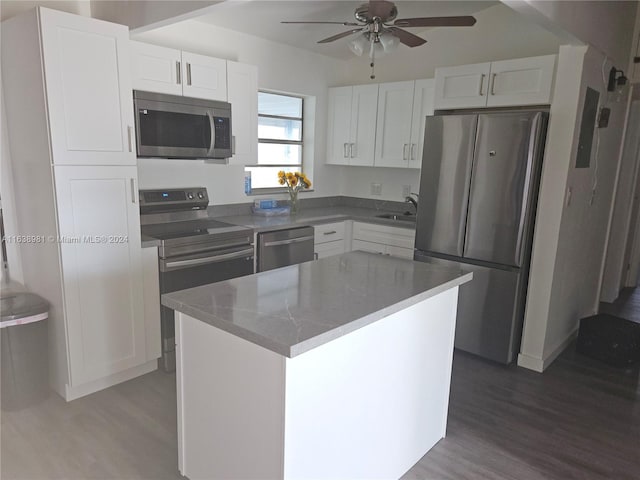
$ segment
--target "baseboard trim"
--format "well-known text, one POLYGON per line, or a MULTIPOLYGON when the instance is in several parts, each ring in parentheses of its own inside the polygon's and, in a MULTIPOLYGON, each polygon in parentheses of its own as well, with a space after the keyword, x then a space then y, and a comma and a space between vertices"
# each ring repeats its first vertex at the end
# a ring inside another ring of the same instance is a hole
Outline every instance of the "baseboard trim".
POLYGON ((577 336, 578 331, 577 327, 569 335, 554 348, 550 354, 546 355, 543 359, 521 353, 518 355, 517 366, 528 369, 540 373, 544 372, 577 336))
POLYGON ((68 402, 96 392, 134 378, 151 372, 157 369, 158 364, 156 359, 146 363, 100 379, 76 386, 72 386, 66 385, 64 398, 68 402))

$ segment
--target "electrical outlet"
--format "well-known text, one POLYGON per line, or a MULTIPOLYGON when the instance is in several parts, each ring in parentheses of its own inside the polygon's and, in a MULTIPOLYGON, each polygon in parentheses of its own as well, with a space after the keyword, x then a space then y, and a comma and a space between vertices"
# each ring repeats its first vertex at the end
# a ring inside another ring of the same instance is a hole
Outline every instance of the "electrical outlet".
POLYGON ((403 185, 402 188, 402 197, 405 198, 411 194, 411 185, 403 185))
POLYGON ((371 195, 381 195, 382 189, 382 184, 380 183, 372 183, 371 186, 371 195))

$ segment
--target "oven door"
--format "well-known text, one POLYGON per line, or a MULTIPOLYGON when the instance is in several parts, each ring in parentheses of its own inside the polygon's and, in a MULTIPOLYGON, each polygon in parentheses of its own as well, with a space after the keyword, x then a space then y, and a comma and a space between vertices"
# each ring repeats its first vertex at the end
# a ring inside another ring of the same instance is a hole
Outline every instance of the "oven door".
MULTIPOLYGON (((244 245, 229 249, 205 252, 193 255, 186 255, 159 260, 160 272, 160 293, 163 294, 252 274, 254 270, 254 250, 252 245, 244 245)), ((166 372, 175 372, 175 331, 174 310, 161 305, 161 325, 162 351, 161 368, 166 372)))
POLYGON ((183 104, 144 99, 135 99, 137 153, 139 157, 184 158, 196 159, 211 158, 221 159, 231 157, 231 124, 230 111, 202 105, 183 104))

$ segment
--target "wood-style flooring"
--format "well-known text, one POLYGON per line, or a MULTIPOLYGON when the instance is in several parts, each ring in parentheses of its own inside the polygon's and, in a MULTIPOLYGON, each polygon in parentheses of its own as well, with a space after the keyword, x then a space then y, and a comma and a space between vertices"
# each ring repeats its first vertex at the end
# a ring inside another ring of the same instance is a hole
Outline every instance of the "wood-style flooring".
MULTIPOLYGON (((513 366, 503 367, 461 352, 455 354, 447 435, 405 475, 406 479, 472 480, 482 479, 543 480, 640 479, 640 373, 638 368, 623 370, 612 368, 575 353, 573 344, 542 375, 513 366)), ((54 395, 40 405, 18 412, 1 412, 1 453, 0 478, 5 479, 180 479, 177 464, 175 377, 157 371, 147 375, 69 403, 54 395)), ((630 317, 622 302, 611 307, 610 313, 630 317)), ((638 308, 632 313, 640 318, 640 298, 638 294, 638 308)))

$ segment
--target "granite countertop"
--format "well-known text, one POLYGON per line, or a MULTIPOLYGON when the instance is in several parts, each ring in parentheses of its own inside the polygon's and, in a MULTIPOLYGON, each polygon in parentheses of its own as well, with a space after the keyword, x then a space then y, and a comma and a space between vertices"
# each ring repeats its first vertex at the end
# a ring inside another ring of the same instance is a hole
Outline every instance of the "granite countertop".
POLYGON ((471 280, 472 274, 449 268, 387 256, 355 251, 313 261, 216 283, 162 295, 162 304, 284 356, 293 357, 322 345, 449 289, 471 280))
MULTIPOLYGON (((320 207, 304 209, 294 216, 285 215, 279 216, 246 215, 224 216, 215 217, 216 220, 234 225, 249 227, 258 232, 290 228, 295 226, 316 225, 347 220, 352 220, 411 229, 415 229, 415 221, 395 220, 380 218, 376 215, 388 213, 398 214, 398 212, 368 208, 344 206, 333 206, 331 207, 320 207)), ((160 246, 160 241, 142 234, 142 248, 160 246)), ((415 216, 411 217, 415 220, 415 216)))

